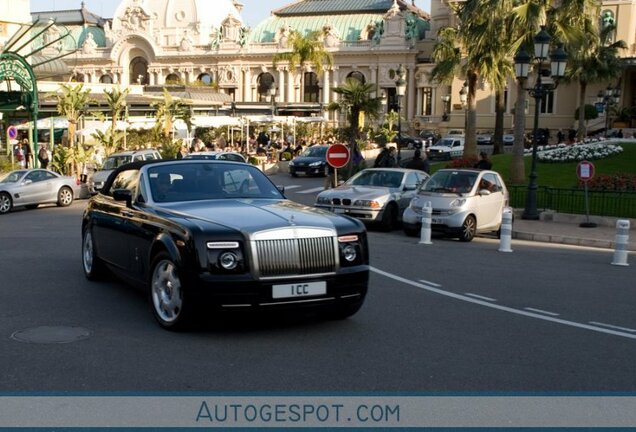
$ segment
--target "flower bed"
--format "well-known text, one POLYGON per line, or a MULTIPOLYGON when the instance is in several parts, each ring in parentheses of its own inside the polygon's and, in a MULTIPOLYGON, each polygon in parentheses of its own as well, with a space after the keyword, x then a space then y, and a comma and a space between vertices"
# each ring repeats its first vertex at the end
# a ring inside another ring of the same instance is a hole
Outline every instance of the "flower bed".
MULTIPOLYGON (((587 182, 590 190, 621 192, 636 192, 636 174, 618 173, 620 174, 606 175, 597 175, 587 182)), ((579 180, 579 187, 583 188, 584 186, 583 182, 579 180)))
POLYGON ((587 143, 572 145, 559 144, 558 146, 541 146, 537 147, 537 157, 539 161, 555 163, 583 161, 584 160, 594 160, 603 159, 620 153, 624 150, 621 146, 599 142, 593 143, 587 143))

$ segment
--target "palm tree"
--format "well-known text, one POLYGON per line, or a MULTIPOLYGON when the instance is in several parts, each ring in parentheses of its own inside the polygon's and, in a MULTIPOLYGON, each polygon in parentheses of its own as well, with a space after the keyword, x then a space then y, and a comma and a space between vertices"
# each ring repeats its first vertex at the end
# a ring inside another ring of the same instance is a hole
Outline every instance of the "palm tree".
POLYGON ((84 89, 83 84, 78 85, 62 84, 60 87, 61 93, 56 93, 57 103, 57 110, 60 115, 66 117, 68 121, 68 139, 71 146, 75 146, 75 138, 78 124, 80 119, 86 112, 90 103, 95 101, 89 95, 91 89, 84 89))
MULTIPOLYGON (((289 36, 290 51, 278 53, 272 58, 274 68, 281 62, 288 62, 291 71, 295 71, 298 66, 303 67, 307 65, 313 65, 318 76, 322 75, 323 69, 325 65, 331 67, 333 64, 333 57, 331 53, 326 51, 320 39, 321 33, 318 31, 311 32, 306 36, 304 36, 294 29, 289 36)), ((304 89, 304 74, 301 70, 301 89, 304 89)), ((303 90, 300 94, 304 94, 303 90)))
POLYGON ((332 90, 340 96, 339 101, 330 103, 327 109, 330 111, 338 111, 346 113, 350 126, 350 147, 352 150, 352 156, 350 166, 350 174, 353 167, 354 159, 361 157, 356 141, 360 135, 360 118, 362 113, 371 119, 377 119, 382 105, 382 98, 378 97, 372 96, 376 89, 375 83, 363 83, 357 79, 353 78, 348 78, 343 85, 332 90))
POLYGON ((156 110, 155 116, 157 120, 157 131, 163 138, 163 149, 162 156, 167 157, 175 157, 178 149, 173 140, 173 128, 175 120, 182 119, 185 123, 190 131, 192 127, 192 116, 190 108, 180 100, 174 98, 165 87, 163 90, 163 100, 151 104, 156 110))
MULTIPOLYGON (((104 90, 106 104, 107 104, 111 118, 111 128, 112 146, 116 148, 118 139, 121 135, 115 134, 117 122, 126 108, 126 98, 130 90, 127 88, 122 91, 118 88, 113 88, 111 91, 104 90)), ((124 139, 123 147, 126 151, 126 144, 125 135, 123 135, 124 139)))

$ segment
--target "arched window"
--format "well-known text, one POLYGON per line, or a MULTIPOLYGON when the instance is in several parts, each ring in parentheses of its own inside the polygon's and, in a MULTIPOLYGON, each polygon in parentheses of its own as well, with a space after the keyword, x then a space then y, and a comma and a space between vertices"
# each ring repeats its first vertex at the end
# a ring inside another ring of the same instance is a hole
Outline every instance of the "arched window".
POLYGON ((165 83, 169 85, 181 84, 181 79, 178 74, 172 73, 168 75, 167 75, 165 79, 165 83))
POLYGON ((204 85, 210 85, 213 83, 213 79, 211 75, 207 73, 202 73, 197 77, 197 81, 198 81, 204 85))
POLYGON ((304 102, 318 102, 320 90, 318 78, 317 74, 313 72, 306 72, 304 75, 304 102))
POLYGON ((111 75, 107 74, 100 76, 100 83, 105 84, 113 84, 113 79, 111 75))
POLYGON ((258 100, 261 102, 270 102, 270 96, 269 91, 272 86, 275 86, 275 81, 273 75, 267 72, 261 73, 258 77, 257 82, 258 100))
POLYGON ((71 81, 74 82, 85 82, 85 77, 83 74, 79 73, 75 73, 71 78, 71 81))
POLYGON ((365 77, 361 72, 357 71, 353 71, 347 75, 347 79, 349 79, 349 78, 358 80, 359 82, 363 84, 366 82, 365 77))
POLYGON ((140 57, 135 57, 130 64, 130 84, 139 84, 146 85, 149 83, 148 66, 148 62, 144 58, 140 57))

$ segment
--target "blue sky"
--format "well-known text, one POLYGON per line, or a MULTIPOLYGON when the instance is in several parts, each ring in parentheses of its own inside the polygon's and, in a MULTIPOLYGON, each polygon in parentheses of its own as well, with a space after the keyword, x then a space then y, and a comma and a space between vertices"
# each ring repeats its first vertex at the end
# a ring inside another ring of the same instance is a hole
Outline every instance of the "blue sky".
MULTIPOLYGON (((250 26, 254 26, 264 19, 269 16, 271 11, 281 7, 295 2, 297 0, 240 0, 244 5, 244 9, 241 15, 246 23, 250 26)), ((56 10, 79 9, 82 0, 31 0, 31 11, 56 10)), ((98 15, 108 18, 112 17, 116 8, 121 1, 119 0, 84 0, 88 9, 98 15)), ((417 0, 416 5, 430 12, 430 0, 417 0)), ((205 0, 208 1, 216 1, 214 0, 205 0)))

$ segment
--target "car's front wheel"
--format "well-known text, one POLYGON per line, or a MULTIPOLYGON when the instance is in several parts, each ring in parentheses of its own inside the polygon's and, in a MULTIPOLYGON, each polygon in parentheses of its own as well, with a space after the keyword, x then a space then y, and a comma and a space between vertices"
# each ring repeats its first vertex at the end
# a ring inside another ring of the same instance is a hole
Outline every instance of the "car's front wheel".
POLYGON ((66 207, 71 205, 74 199, 73 192, 69 187, 63 187, 59 190, 58 194, 57 205, 61 207, 66 207))
POLYGON ((105 265, 97 256, 95 250, 94 238, 90 227, 84 229, 82 240, 82 263, 85 276, 89 281, 97 280, 105 274, 105 265))
POLYGON ((421 232, 421 230, 416 229, 418 228, 409 227, 405 225, 403 228, 405 234, 410 237, 415 237, 420 236, 421 232))
POLYGON ((394 203, 389 203, 383 212, 383 216, 381 222, 381 226, 384 231, 392 231, 397 225, 398 214, 397 213, 397 207, 394 203))
POLYGON ((461 231, 459 239, 464 242, 471 242, 474 237, 476 233, 476 218, 472 215, 467 216, 462 225, 461 231))
POLYGON ((184 293, 184 285, 177 266, 173 259, 167 253, 163 252, 155 257, 152 264, 149 291, 150 301, 153 313, 157 321, 163 328, 171 330, 181 330, 189 324, 191 312, 189 308, 193 305, 188 304, 187 297, 184 293))
POLYGON ((7 193, 0 193, 0 214, 4 214, 9 212, 12 209, 13 205, 11 196, 7 193))

